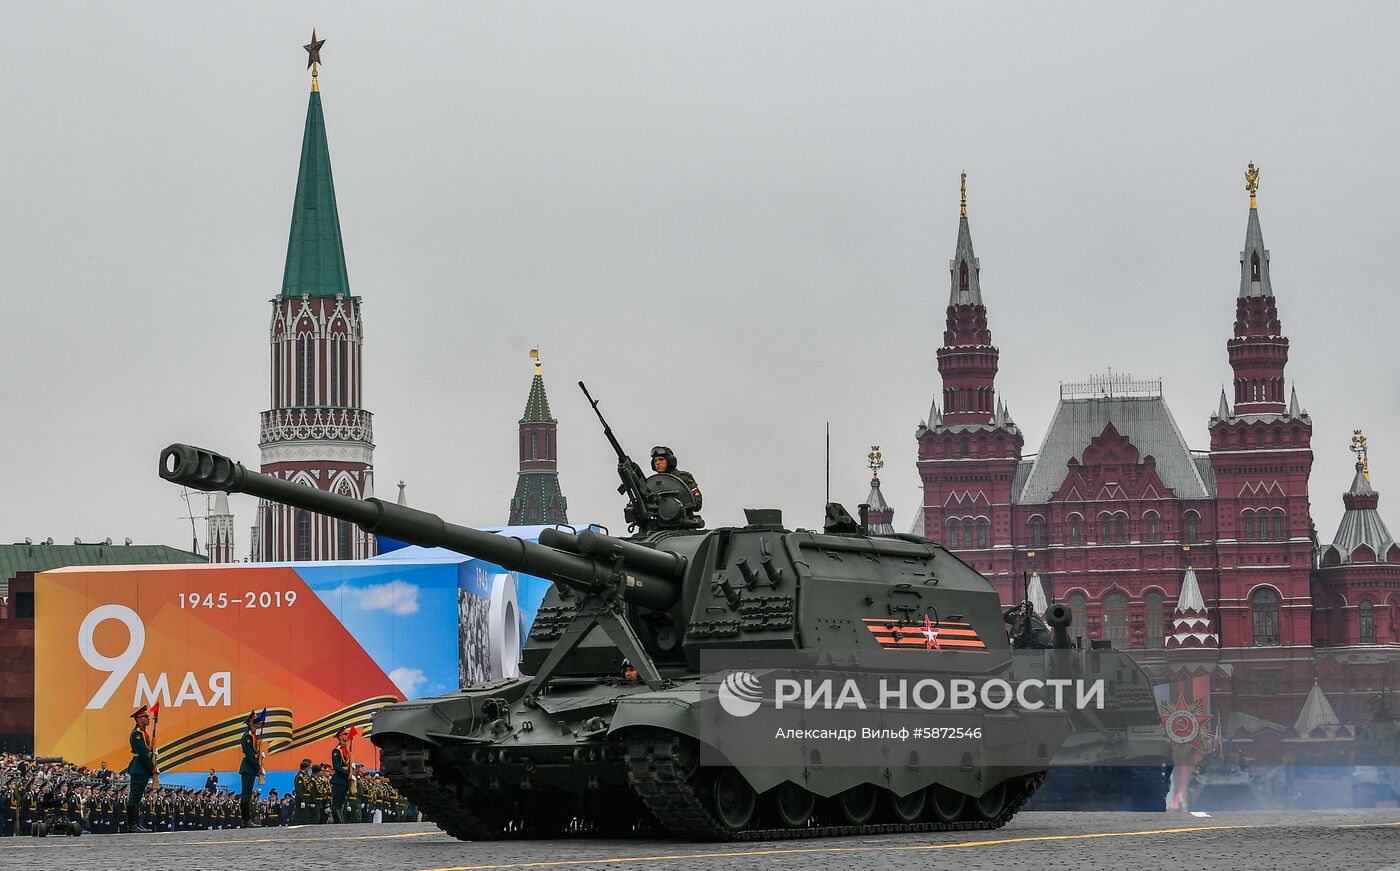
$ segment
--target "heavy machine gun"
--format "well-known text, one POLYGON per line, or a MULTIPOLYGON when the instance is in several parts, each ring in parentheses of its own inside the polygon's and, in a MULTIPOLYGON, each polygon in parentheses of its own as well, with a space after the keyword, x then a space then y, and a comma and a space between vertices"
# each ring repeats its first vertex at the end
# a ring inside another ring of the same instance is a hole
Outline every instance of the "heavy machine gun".
POLYGON ((704 521, 696 512, 694 497, 690 488, 677 476, 667 473, 659 474, 648 477, 623 449, 584 383, 579 380, 579 386, 603 427, 604 434, 618 457, 618 473, 622 481, 617 490, 628 498, 628 504, 624 510, 624 518, 629 525, 629 530, 637 530, 643 535, 661 529, 703 529, 704 521))

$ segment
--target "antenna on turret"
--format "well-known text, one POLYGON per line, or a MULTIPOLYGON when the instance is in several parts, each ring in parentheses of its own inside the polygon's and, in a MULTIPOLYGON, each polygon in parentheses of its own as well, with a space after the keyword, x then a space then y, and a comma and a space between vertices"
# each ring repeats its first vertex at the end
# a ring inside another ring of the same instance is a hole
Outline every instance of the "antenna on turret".
POLYGON ((828 419, 826 423, 825 450, 825 502, 830 504, 830 423, 828 419))

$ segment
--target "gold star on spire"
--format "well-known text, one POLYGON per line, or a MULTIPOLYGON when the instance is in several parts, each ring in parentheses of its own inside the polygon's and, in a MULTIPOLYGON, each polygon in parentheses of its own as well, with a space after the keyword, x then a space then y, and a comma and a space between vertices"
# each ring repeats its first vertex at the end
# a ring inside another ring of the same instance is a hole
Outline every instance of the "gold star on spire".
POLYGON ((311 41, 302 47, 308 52, 307 66, 312 72, 312 92, 319 91, 317 79, 319 66, 322 62, 320 51, 326 40, 317 38, 317 31, 313 28, 311 41))

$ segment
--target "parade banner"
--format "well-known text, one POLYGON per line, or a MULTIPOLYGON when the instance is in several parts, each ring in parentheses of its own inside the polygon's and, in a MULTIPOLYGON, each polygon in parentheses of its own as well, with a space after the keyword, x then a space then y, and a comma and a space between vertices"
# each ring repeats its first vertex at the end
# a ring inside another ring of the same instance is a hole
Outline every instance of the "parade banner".
POLYGON ((243 720, 250 711, 266 709, 267 771, 290 771, 341 728, 353 725, 370 734, 375 710, 396 701, 457 690, 463 669, 459 614, 464 610, 489 612, 490 580, 475 572, 465 577, 459 559, 424 562, 353 562, 286 565, 78 567, 45 572, 36 577, 36 750, 42 756, 60 756, 79 765, 124 768, 129 760, 130 712, 144 704, 161 704, 156 740, 163 772, 237 769, 243 720))

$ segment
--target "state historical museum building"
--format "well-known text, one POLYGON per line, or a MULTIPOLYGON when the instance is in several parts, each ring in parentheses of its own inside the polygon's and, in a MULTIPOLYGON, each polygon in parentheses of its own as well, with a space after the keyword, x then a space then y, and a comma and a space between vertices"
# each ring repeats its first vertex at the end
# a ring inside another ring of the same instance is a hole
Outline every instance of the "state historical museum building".
POLYGON ((1400 595, 1400 552, 1377 513, 1377 500, 1361 462, 1346 500, 1347 514, 1332 546, 1320 549, 1312 529, 1308 485, 1313 424, 1284 377, 1290 343, 1283 330, 1253 191, 1255 175, 1250 178, 1251 196, 1233 328, 1224 339, 1234 386, 1208 421, 1209 451, 1191 450, 1162 395, 1161 383, 1111 375, 1061 386, 1058 407, 1036 454, 1025 454, 1025 438, 995 390, 998 361, 964 203, 953 260, 945 333, 936 358, 943 389, 916 433, 923 495, 921 534, 948 547, 994 582, 1006 604, 1022 600, 1025 577, 1037 596, 1065 602, 1075 610, 1074 636, 1133 649, 1158 680, 1209 677, 1218 713, 1233 708, 1276 723, 1293 724, 1316 681, 1329 694, 1343 723, 1369 719, 1368 702, 1395 674, 1397 658, 1375 648, 1396 645, 1395 613, 1400 595))

